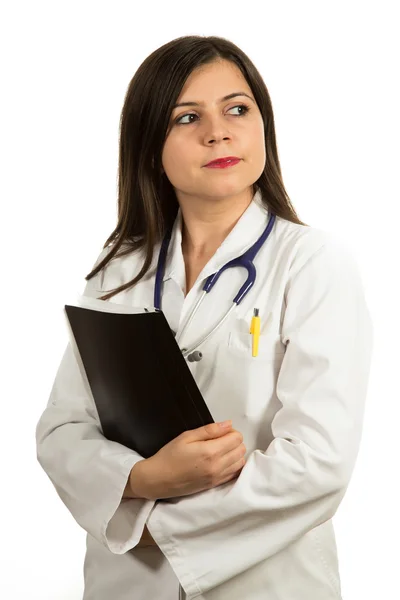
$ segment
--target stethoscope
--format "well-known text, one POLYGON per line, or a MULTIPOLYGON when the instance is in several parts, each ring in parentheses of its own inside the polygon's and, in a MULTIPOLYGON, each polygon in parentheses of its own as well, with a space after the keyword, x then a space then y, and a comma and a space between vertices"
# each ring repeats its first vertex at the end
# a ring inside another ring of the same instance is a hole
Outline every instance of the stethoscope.
MULTIPOLYGON (((254 284, 256 279, 256 269, 253 262, 255 257, 267 239, 273 227, 276 218, 275 214, 271 214, 267 225, 263 233, 249 249, 237 258, 231 260, 215 273, 208 277, 203 287, 203 292, 191 313, 190 317, 185 324, 179 335, 175 338, 178 344, 183 334, 187 329, 192 321, 206 295, 210 292, 221 275, 225 270, 234 267, 243 267, 247 270, 248 275, 246 280, 233 300, 233 303, 231 307, 213 329, 189 349, 185 348, 181 349, 183 356, 188 358, 188 362, 195 362, 201 360, 202 356, 201 352, 195 351, 197 347, 204 343, 211 335, 219 329, 230 314, 242 301, 246 296, 254 284)), ((154 306, 157 310, 161 310, 161 289, 165 268, 168 249, 172 233, 171 229, 166 233, 161 246, 158 261, 155 281, 154 296, 154 306)))

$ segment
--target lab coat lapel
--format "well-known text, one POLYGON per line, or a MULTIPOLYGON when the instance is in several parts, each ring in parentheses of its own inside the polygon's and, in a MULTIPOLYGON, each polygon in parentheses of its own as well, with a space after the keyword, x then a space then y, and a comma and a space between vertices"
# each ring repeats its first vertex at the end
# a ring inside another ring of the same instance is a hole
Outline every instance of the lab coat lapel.
POLYGON ((171 234, 171 239, 170 241, 163 280, 164 282, 170 279, 172 279, 180 286, 183 292, 185 285, 185 280, 186 276, 185 265, 182 250, 182 214, 180 209, 179 209, 175 220, 171 234))

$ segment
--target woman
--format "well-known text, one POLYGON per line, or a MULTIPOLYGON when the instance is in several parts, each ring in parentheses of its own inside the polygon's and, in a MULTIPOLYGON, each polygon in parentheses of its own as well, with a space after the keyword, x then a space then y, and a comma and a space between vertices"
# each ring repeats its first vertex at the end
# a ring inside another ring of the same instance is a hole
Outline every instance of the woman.
POLYGON ((159 252, 166 232, 171 234, 162 280, 161 306, 181 348, 192 346, 221 320, 246 278, 246 271, 239 267, 227 269, 188 323, 207 277, 252 247, 272 222, 268 237, 253 257, 257 275, 254 286, 214 333, 186 359, 216 423, 182 434, 149 459, 104 438, 92 400, 86 393, 71 347, 67 346, 46 408, 37 425, 38 459, 70 512, 87 533, 84 600, 188 599, 228 600, 332 600, 341 598, 339 571, 332 520, 348 486, 359 448, 372 349, 372 326, 358 269, 352 254, 334 235, 301 223, 285 191, 278 158, 271 101, 262 78, 247 56, 231 42, 217 37, 188 36, 171 41, 152 53, 141 65, 129 85, 121 117, 118 222, 87 278, 84 294, 110 302, 152 307, 159 252), (249 330, 256 307, 261 321, 258 351, 253 352, 254 335, 249 330), (226 429, 217 422, 231 420, 226 429))

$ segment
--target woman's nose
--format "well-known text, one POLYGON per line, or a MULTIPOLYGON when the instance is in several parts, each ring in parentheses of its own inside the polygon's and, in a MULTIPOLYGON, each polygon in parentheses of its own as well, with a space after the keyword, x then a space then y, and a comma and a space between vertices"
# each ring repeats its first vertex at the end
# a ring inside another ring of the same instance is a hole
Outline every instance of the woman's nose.
POLYGON ((217 117, 213 118, 209 118, 206 122, 204 126, 204 130, 203 137, 205 144, 211 144, 220 141, 225 140, 229 140, 231 136, 227 123, 220 118, 217 117))

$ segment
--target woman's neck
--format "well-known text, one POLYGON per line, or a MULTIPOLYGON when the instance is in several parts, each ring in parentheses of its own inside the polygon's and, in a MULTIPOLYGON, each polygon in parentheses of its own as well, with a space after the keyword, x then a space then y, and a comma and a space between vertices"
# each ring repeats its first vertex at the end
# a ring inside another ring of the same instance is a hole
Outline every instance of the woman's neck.
POLYGON ((179 200, 182 214, 182 250, 184 257, 194 260, 208 260, 213 255, 236 224, 251 202, 253 195, 248 192, 232 198, 219 200, 215 202, 203 201, 194 201, 192 197, 179 200))

